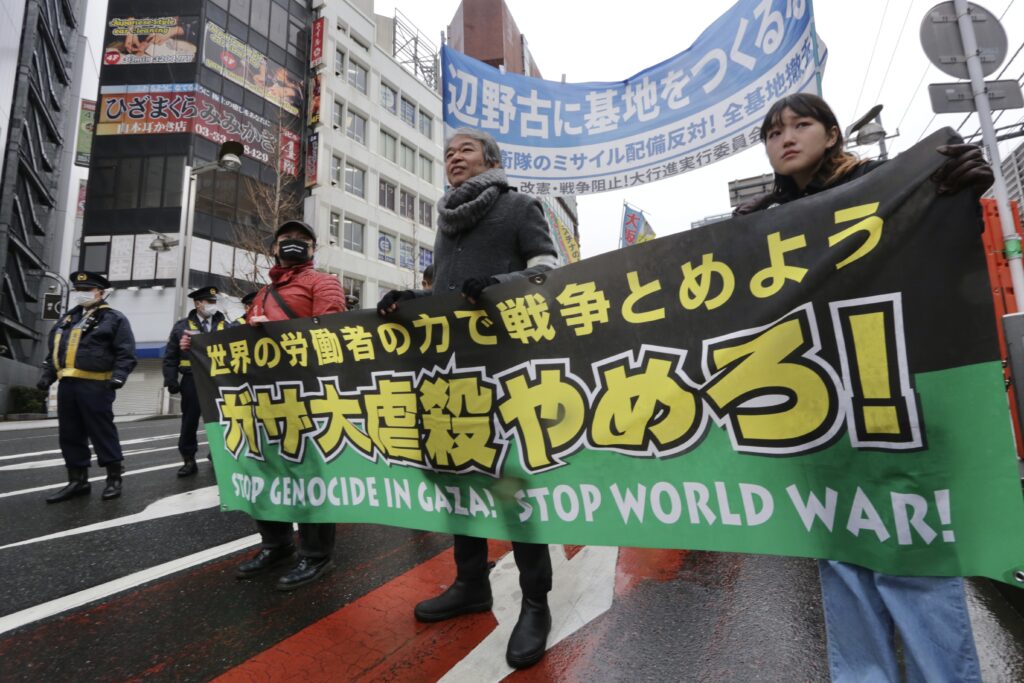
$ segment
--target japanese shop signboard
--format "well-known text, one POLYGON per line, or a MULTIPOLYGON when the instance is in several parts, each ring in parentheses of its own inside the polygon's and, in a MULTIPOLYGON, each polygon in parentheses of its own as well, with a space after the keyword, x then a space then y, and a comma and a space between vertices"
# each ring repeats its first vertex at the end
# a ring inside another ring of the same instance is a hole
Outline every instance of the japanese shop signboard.
POLYGON ((203 64, 209 68, 293 115, 299 115, 303 96, 302 82, 289 73, 285 67, 272 61, 262 53, 249 46, 212 22, 207 22, 203 47, 203 64))
POLYGON ((946 159, 934 150, 956 135, 946 128, 858 181, 720 226, 690 230, 486 289, 477 305, 447 292, 406 302, 386 319, 369 310, 235 328, 195 338, 193 363, 223 505, 261 519, 309 522, 363 522, 532 542, 680 548, 832 558, 894 574, 979 575, 1009 582, 1024 565, 1024 512, 975 200, 966 193, 940 197, 930 176, 946 159))
POLYGON ((198 16, 164 16, 160 17, 113 17, 108 20, 105 36, 103 62, 104 66, 126 66, 150 64, 181 64, 194 62, 196 57, 199 20, 198 16))
POLYGON ((316 127, 321 122, 321 93, 322 83, 321 74, 317 73, 312 76, 309 81, 309 103, 307 115, 307 125, 310 127, 316 127))
POLYGON ((101 86, 100 91, 99 118, 96 127, 96 136, 117 135, 187 133, 191 131, 191 123, 197 112, 194 84, 182 84, 114 85, 101 86))
POLYGON ((769 105, 780 96, 800 91, 818 92, 816 48, 810 3, 805 0, 741 0, 711 25, 689 49, 622 82, 567 84, 505 73, 444 46, 442 52, 444 124, 451 129, 465 126, 486 130, 498 140, 509 181, 524 192, 537 195, 565 195, 595 193, 640 185, 703 167, 759 143, 759 125, 769 105))
POLYGON ((313 21, 310 43, 310 68, 315 69, 324 63, 324 35, 325 17, 320 17, 313 21))
POLYGON ((80 166, 88 168, 90 164, 92 141, 95 130, 95 121, 96 101, 81 99, 80 104, 80 111, 74 164, 80 166))
POLYGON ((307 139, 307 147, 305 161, 305 187, 309 188, 318 185, 319 145, 319 134, 315 132, 309 135, 307 139))
POLYGON ((292 131, 252 112, 203 87, 190 84, 163 84, 127 86, 101 86, 100 114, 96 135, 166 134, 191 132, 219 144, 229 140, 242 142, 245 156, 272 167, 276 156, 281 171, 290 175, 298 175, 299 151, 299 136, 292 131))

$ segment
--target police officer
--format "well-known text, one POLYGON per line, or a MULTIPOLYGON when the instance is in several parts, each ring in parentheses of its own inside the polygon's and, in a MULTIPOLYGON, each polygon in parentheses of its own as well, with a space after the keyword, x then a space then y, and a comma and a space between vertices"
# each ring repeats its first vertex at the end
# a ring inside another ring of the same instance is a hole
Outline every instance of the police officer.
POLYGON ((180 349, 180 339, 185 334, 197 334, 220 330, 230 326, 218 304, 218 291, 216 287, 206 286, 187 294, 194 302, 194 309, 184 318, 176 322, 172 329, 165 349, 163 365, 164 385, 172 395, 181 393, 181 404, 182 416, 178 447, 184 464, 177 472, 177 477, 187 477, 197 474, 196 454, 198 447, 197 432, 201 415, 201 410, 189 359, 184 357, 180 349))
POLYGON ((239 317, 234 321, 238 324, 247 324, 249 315, 255 301, 258 291, 252 291, 243 296, 240 301, 244 308, 244 312, 242 316, 239 317))
POLYGON ((68 485, 46 499, 47 503, 58 503, 90 492, 88 473, 91 457, 89 447, 90 440, 96 452, 98 464, 106 468, 107 476, 101 499, 107 500, 119 497, 122 490, 123 456, 112 408, 116 390, 123 386, 136 364, 134 336, 126 316, 107 305, 103 292, 111 287, 102 275, 85 271, 71 273, 73 306, 52 329, 49 336, 48 352, 37 387, 45 391, 59 378, 58 397, 59 444, 68 470, 68 485))

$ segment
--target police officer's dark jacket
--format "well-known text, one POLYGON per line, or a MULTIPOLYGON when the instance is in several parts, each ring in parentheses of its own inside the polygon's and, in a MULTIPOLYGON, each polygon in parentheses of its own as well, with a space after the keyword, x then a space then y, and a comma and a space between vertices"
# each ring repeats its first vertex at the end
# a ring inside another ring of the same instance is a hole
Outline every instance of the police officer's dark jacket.
MULTIPOLYGON (((178 383, 178 373, 191 374, 191 363, 189 359, 184 357, 179 346, 180 340, 186 330, 201 332, 200 319, 196 310, 191 310, 187 317, 176 322, 172 329, 165 349, 163 363, 163 371, 165 386, 172 386, 178 383)), ((218 312, 208 319, 211 331, 217 331, 236 325, 226 319, 222 312, 218 312)))
POLYGON ((102 381, 116 380, 123 384, 137 364, 134 337, 129 321, 123 314, 103 303, 89 309, 79 306, 71 308, 50 331, 48 355, 43 364, 43 378, 51 384, 57 379, 68 377, 102 381), (86 321, 79 326, 79 322, 87 316, 86 321))

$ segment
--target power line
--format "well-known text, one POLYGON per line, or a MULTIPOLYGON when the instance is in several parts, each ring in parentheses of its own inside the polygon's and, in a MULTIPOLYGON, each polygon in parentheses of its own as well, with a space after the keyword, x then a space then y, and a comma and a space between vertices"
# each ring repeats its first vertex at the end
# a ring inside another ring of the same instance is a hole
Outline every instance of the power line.
POLYGON ((893 48, 888 62, 883 74, 883 78, 875 97, 876 104, 884 88, 885 82, 890 72, 891 66, 901 40, 904 35, 904 30, 914 3, 907 3, 907 11, 898 33, 898 38, 893 48))
POLYGON ((881 34, 884 23, 885 17, 887 13, 889 5, 889 0, 886 1, 883 11, 871 50, 869 61, 866 68, 865 74, 853 112, 859 112, 859 105, 868 79, 870 74, 871 68, 881 34))

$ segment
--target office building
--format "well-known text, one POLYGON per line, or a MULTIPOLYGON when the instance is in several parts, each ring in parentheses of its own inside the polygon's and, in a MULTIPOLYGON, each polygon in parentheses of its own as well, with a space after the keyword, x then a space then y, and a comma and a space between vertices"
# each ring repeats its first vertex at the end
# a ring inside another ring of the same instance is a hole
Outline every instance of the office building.
POLYGON ((64 217, 69 203, 69 177, 79 106, 79 92, 84 48, 82 25, 86 11, 86 0, 6 0, 0 4, 0 164, 0 376, 0 414, 6 412, 8 392, 13 385, 35 386, 52 320, 43 320, 44 292, 52 285, 57 293, 64 287, 59 278, 64 217))

